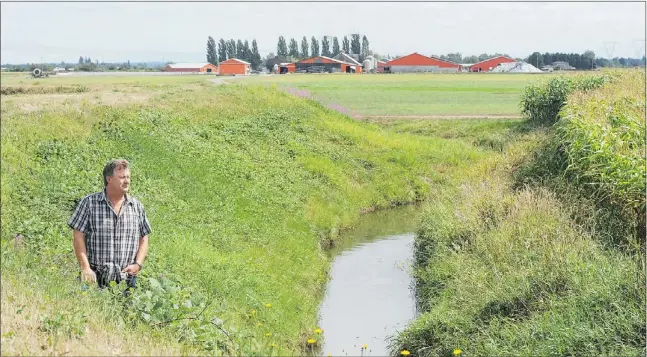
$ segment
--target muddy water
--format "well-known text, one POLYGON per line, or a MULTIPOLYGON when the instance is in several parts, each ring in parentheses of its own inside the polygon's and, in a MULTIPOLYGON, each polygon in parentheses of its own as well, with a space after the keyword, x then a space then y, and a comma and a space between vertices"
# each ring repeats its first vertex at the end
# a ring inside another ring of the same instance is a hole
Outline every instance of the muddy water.
POLYGON ((324 299, 320 309, 320 324, 324 332, 324 344, 321 352, 323 356, 383 356, 387 355, 388 338, 403 329, 416 315, 416 307, 413 289, 413 280, 409 272, 412 261, 412 248, 414 233, 418 218, 416 207, 412 206, 365 215, 354 229, 344 234, 343 239, 344 245, 333 249, 330 253, 333 258, 330 275, 324 299), (367 345, 367 349, 362 352, 362 345, 367 345))

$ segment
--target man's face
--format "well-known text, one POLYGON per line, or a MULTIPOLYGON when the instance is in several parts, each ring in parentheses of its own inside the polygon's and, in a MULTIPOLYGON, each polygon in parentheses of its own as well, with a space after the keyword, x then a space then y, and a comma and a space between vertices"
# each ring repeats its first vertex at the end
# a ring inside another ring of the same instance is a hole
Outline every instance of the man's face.
POLYGON ((108 184, 111 188, 111 190, 115 192, 119 192, 124 194, 128 192, 130 184, 130 171, 128 168, 124 169, 115 169, 113 176, 107 178, 108 184))

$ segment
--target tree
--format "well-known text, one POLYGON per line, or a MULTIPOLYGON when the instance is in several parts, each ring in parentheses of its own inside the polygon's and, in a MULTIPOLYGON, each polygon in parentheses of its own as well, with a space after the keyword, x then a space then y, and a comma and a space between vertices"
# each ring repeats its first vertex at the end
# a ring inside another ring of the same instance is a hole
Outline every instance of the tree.
POLYGON ((210 64, 217 65, 218 61, 216 47, 216 43, 214 39, 210 36, 208 36, 207 47, 207 53, 206 58, 207 56, 207 62, 212 63, 210 64))
POLYGON ((311 39, 311 54, 313 57, 321 55, 320 54, 320 52, 318 40, 313 36, 311 39))
POLYGON ((277 55, 279 56, 286 57, 288 54, 287 44, 285 38, 282 36, 280 36, 277 45, 277 55))
POLYGON ((352 34, 351 37, 350 49, 352 54, 358 54, 358 56, 361 52, 360 34, 352 34))
POLYGON ((542 55, 538 52, 535 52, 529 56, 527 62, 532 65, 538 68, 540 68, 544 66, 544 60, 542 55))
POLYGON ((233 58, 235 58, 237 53, 236 48, 236 42, 234 39, 230 39, 227 44, 227 53, 228 59, 233 58))
POLYGON ((92 62, 90 57, 86 57, 85 62, 87 64, 93 63, 92 62))
POLYGON ((301 53, 302 58, 308 58, 309 50, 309 45, 306 37, 305 35, 302 39, 301 46, 301 53))
POLYGON ((324 56, 329 57, 331 56, 330 47, 330 43, 327 36, 324 36, 321 45, 321 55, 324 56))
POLYGON ((244 51, 244 49, 245 51, 243 42, 239 39, 237 40, 236 53, 236 58, 243 60, 244 60, 245 55, 244 51))
POLYGON ((461 53, 450 53, 448 54, 447 55, 447 60, 456 63, 462 63, 462 57, 461 53))
POLYGON ((584 52, 583 56, 585 60, 586 63, 584 63, 587 69, 592 69, 594 68, 595 60, 595 53, 592 51, 588 50, 584 52))
POLYGON ((250 48, 248 40, 246 40, 244 41, 243 50, 243 60, 251 63, 252 53, 251 49, 250 48))
POLYGON ((254 39, 252 42, 251 54, 251 58, 250 62, 252 67, 253 68, 257 70, 259 69, 262 62, 262 60, 259 52, 258 49, 257 41, 254 39))
POLYGON ((83 56, 80 56, 78 62, 78 64, 83 64, 84 62, 84 60, 83 56))
POLYGON ((361 56, 360 61, 364 61, 363 60, 370 55, 369 42, 366 36, 363 36, 362 40, 361 49, 361 56))
POLYGON ((290 42, 289 49, 289 55, 295 59, 295 60, 299 58, 299 47, 297 41, 293 38, 292 37, 290 42))
POLYGON ((349 54, 350 52, 350 43, 347 37, 348 36, 344 36, 342 44, 342 49, 345 53, 349 54))
POLYGON ((218 50, 219 62, 222 62, 228 59, 228 53, 227 44, 225 40, 221 38, 218 45, 218 50))
POLYGON ((340 47, 339 42, 337 36, 333 37, 332 54, 333 56, 337 56, 340 52, 340 47))
POLYGON ((478 57, 474 55, 470 56, 463 58, 463 63, 467 63, 472 64, 479 62, 478 59, 478 57))

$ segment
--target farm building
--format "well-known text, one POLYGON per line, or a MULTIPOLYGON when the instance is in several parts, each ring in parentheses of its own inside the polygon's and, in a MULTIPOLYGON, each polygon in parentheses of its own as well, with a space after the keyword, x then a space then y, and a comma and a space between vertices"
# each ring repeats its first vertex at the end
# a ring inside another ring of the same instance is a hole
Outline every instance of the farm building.
POLYGON ((316 73, 321 73, 325 72, 332 73, 361 73, 361 65, 354 64, 323 56, 316 56, 302 60, 295 63, 296 70, 297 72, 316 73))
POLYGON ((387 64, 387 62, 379 60, 377 61, 377 65, 376 72, 379 73, 383 73, 385 68, 387 64))
POLYGON ((296 72, 296 68, 295 63, 282 63, 278 65, 278 72, 279 74, 294 73, 296 72))
POLYGON ((356 66, 360 66, 362 65, 359 61, 359 56, 357 55, 353 55, 347 54, 343 52, 341 52, 336 56, 332 58, 343 62, 349 63, 356 66))
POLYGON ((487 72, 495 68, 499 65, 505 63, 513 63, 518 61, 513 59, 506 56, 499 56, 497 57, 478 62, 470 66, 470 72, 487 72))
POLYGON ((412 53, 412 54, 395 59, 388 62, 385 67, 385 72, 398 73, 423 72, 458 72, 461 66, 453 62, 425 56, 417 53, 412 53))
POLYGON ((168 72, 198 72, 215 73, 218 71, 218 67, 212 64, 208 63, 177 63, 173 64, 168 64, 163 71, 168 72))
POLYGON ((250 72, 250 67, 252 65, 248 62, 234 58, 229 59, 219 63, 219 75, 248 75, 250 72))

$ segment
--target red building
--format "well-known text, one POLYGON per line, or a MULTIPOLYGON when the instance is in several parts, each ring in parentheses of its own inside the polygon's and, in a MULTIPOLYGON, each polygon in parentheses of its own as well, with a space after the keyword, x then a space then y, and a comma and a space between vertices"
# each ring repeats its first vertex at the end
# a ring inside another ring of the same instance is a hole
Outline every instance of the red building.
POLYGON ((517 61, 513 59, 506 56, 500 56, 493 58, 475 63, 470 68, 470 72, 488 72, 496 67, 500 64, 504 63, 517 62, 517 61))
POLYGON ((251 64, 245 61, 234 58, 229 59, 219 63, 219 75, 246 75, 250 73, 250 68, 251 64))
POLYGON ((393 73, 431 72, 458 72, 460 69, 460 65, 456 63, 433 57, 429 57, 416 53, 412 53, 412 54, 395 59, 388 62, 385 67, 385 71, 389 71, 393 73))

